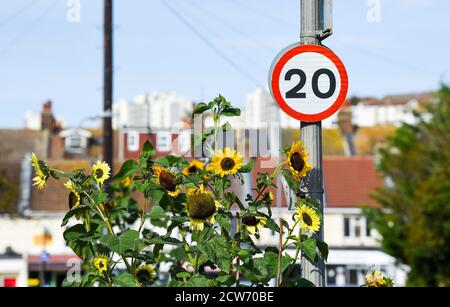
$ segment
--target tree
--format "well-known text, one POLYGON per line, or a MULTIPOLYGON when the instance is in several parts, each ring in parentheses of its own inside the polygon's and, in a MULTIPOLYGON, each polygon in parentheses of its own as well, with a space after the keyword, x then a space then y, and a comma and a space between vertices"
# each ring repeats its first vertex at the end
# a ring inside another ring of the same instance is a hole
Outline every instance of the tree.
POLYGON ((413 125, 403 124, 389 140, 387 146, 380 151, 379 172, 386 178, 387 186, 378 190, 374 196, 381 208, 366 208, 366 213, 372 222, 371 224, 382 236, 382 248, 400 262, 409 266, 411 270, 408 276, 408 285, 421 286, 450 286, 450 127, 450 87, 442 86, 441 90, 437 93, 435 103, 429 107, 429 112, 415 115, 417 119, 417 123, 413 125))

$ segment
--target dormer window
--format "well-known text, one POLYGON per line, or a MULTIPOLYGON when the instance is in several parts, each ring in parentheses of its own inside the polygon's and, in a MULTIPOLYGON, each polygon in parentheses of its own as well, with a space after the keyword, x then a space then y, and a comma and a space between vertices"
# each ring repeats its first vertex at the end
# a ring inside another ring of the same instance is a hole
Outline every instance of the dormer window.
POLYGON ((93 136, 89 131, 82 129, 68 129, 61 132, 60 135, 64 140, 64 149, 65 153, 72 154, 86 154, 88 145, 88 140, 93 136))

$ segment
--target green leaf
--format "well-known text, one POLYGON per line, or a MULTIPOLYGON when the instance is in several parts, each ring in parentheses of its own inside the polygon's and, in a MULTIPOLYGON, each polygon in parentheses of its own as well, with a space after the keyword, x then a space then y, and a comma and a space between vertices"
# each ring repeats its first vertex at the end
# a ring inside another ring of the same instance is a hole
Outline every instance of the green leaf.
POLYGON ((123 287, 137 287, 136 282, 132 275, 128 273, 123 273, 114 278, 114 281, 119 285, 123 287))
POLYGON ((176 277, 181 278, 179 279, 186 278, 190 278, 191 276, 191 274, 187 272, 183 271, 184 272, 180 272, 176 274, 176 277))
POLYGON ((159 158, 155 160, 155 163, 157 163, 163 166, 164 167, 168 168, 177 164, 182 161, 182 158, 171 155, 167 155, 159 158))
POLYGON ((227 122, 221 126, 222 131, 224 132, 232 130, 232 126, 227 122))
POLYGON ((298 191, 300 185, 300 181, 297 181, 288 170, 284 169, 283 172, 283 174, 290 189, 294 191, 294 193, 298 191))
POLYGON ((156 152, 155 148, 154 147, 148 139, 144 144, 143 147, 143 154, 144 154, 148 157, 153 157, 156 152))
POLYGON ((317 241, 317 247, 320 253, 322 258, 326 261, 328 260, 329 250, 328 244, 322 241, 318 240, 317 241))
POLYGON ((139 169, 139 167, 138 163, 134 160, 126 160, 121 167, 120 171, 113 177, 113 180, 120 180, 130 176, 139 169))
POLYGON ((184 284, 183 285, 187 287, 212 287, 217 286, 217 284, 215 280, 212 280, 200 275, 197 274, 193 276, 184 284))
POLYGON ((255 161, 254 159, 251 159, 247 164, 243 166, 239 169, 239 173, 249 173, 253 170, 255 161))
POLYGON ((75 216, 77 214, 89 209, 89 207, 84 205, 80 205, 75 208, 72 209, 67 212, 63 219, 61 226, 62 227, 66 226, 71 217, 75 216))
POLYGON ((222 214, 217 214, 216 217, 217 221, 221 227, 227 231, 229 234, 231 231, 231 223, 230 219, 226 216, 222 214))
POLYGON ((64 239, 68 242, 74 241, 79 239, 80 237, 81 236, 86 233, 86 231, 84 225, 80 224, 77 224, 65 230, 63 234, 64 239))
POLYGON ((240 116, 241 114, 241 110, 238 108, 229 107, 225 107, 221 113, 221 115, 229 117, 240 116))
POLYGON ((317 240, 314 238, 310 238, 300 243, 300 248, 303 252, 309 261, 314 262, 317 253, 316 250, 316 245, 317 240))
POLYGON ((226 275, 221 275, 216 278, 216 281, 229 287, 233 285, 236 281, 236 280, 235 276, 228 274, 224 274, 226 275))
POLYGON ((252 254, 253 253, 249 250, 245 249, 241 249, 237 254, 241 260, 245 263, 248 263, 249 260, 251 260, 252 254))
POLYGON ((316 286, 310 281, 304 278, 301 277, 297 280, 296 285, 297 287, 301 287, 312 288, 316 286))
POLYGON ((122 254, 128 250, 137 251, 141 250, 144 246, 143 241, 139 239, 139 232, 132 230, 127 230, 119 236, 111 235, 105 235, 100 238, 100 242, 106 246, 111 250, 119 254, 122 254))
POLYGON ((108 198, 108 194, 100 190, 95 190, 92 194, 91 196, 96 206, 97 206, 106 202, 107 202, 108 198))
POLYGON ((161 244, 174 245, 179 246, 183 244, 184 243, 176 239, 169 236, 161 236, 159 237, 155 237, 145 241, 149 244, 161 244))
POLYGON ((193 111, 193 118, 194 116, 194 115, 201 114, 210 109, 209 105, 205 103, 201 102, 203 103, 198 103, 195 107, 193 111))
POLYGON ((229 246, 228 242, 226 238, 222 236, 216 236, 210 240, 201 242, 198 248, 205 256, 210 261, 216 264, 224 271, 229 271, 231 268, 231 264, 232 256, 229 250, 229 246))
POLYGON ((273 231, 279 233, 280 231, 280 227, 275 222, 272 218, 267 218, 267 222, 265 226, 267 228, 268 228, 273 231))
POLYGON ((70 282, 66 279, 68 278, 65 278, 62 283, 62 287, 80 287, 81 283, 82 282, 76 281, 72 281, 70 282))
POLYGON ((122 252, 122 251, 120 247, 120 238, 115 235, 106 235, 100 238, 100 242, 106 246, 112 251, 121 254, 122 252))
POLYGON ((154 206, 158 206, 164 195, 164 191, 156 189, 154 189, 150 191, 150 196, 152 200, 152 202, 154 206))
POLYGON ((149 214, 147 215, 152 219, 165 219, 167 217, 165 211, 159 206, 153 206, 149 214))

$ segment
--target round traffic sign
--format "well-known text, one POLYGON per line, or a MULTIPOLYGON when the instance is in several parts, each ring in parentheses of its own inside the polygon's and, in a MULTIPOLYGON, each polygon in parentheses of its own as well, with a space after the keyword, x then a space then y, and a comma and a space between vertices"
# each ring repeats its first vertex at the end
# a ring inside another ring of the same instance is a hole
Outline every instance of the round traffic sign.
POLYGON ((323 46, 315 45, 300 45, 296 44, 290 46, 284 50, 277 56, 272 65, 269 75, 269 86, 273 97, 283 111, 292 117, 301 121, 310 122, 317 122, 326 119, 335 113, 342 105, 345 102, 348 90, 348 76, 344 65, 337 55, 327 48, 323 46))

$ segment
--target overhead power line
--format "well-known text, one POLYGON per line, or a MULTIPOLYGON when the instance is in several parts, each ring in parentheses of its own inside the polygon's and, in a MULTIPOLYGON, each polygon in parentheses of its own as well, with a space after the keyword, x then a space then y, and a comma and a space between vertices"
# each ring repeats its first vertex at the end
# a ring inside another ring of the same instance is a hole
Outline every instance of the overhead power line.
POLYGON ((5 19, 0 20, 0 27, 4 26, 5 25, 13 20, 19 16, 30 8, 35 4, 38 2, 35 0, 30 0, 32 1, 28 1, 25 5, 21 7, 16 11, 4 18, 5 19))
MULTIPOLYGON (((224 38, 220 31, 214 31, 208 22, 205 23, 201 18, 196 18, 198 17, 193 15, 195 14, 191 14, 189 19, 201 29, 208 31, 216 38, 223 38, 219 40, 226 45, 226 50, 233 50, 237 54, 248 62, 263 70, 263 71, 267 71, 268 67, 264 66, 253 57, 248 55, 238 46, 231 41, 224 38)), ((189 10, 193 8, 186 2, 181 1, 189 6, 189 10)), ((185 10, 183 10, 184 16, 188 15, 185 10)), ((179 6, 180 2, 177 3, 179 6)), ((189 3, 192 4, 192 2, 189 3)))
POLYGON ((0 48, 0 52, 3 56, 5 54, 25 37, 30 31, 34 30, 37 24, 58 4, 58 0, 53 0, 55 1, 51 2, 49 6, 36 18, 22 31, 17 35, 7 44, 1 49, 0 48))
POLYGON ((265 43, 264 42, 257 39, 241 29, 241 28, 228 21, 227 19, 204 7, 195 2, 191 1, 189 4, 205 13, 205 16, 210 16, 221 24, 224 25, 241 36, 251 41, 256 45, 271 52, 273 52, 277 51, 276 49, 265 43))
POLYGON ((240 66, 224 53, 212 42, 205 36, 200 32, 185 18, 170 4, 165 0, 161 0, 164 6, 166 6, 171 13, 200 39, 212 50, 232 67, 237 71, 244 77, 259 87, 263 87, 260 82, 256 80, 253 76, 243 69, 240 66))

